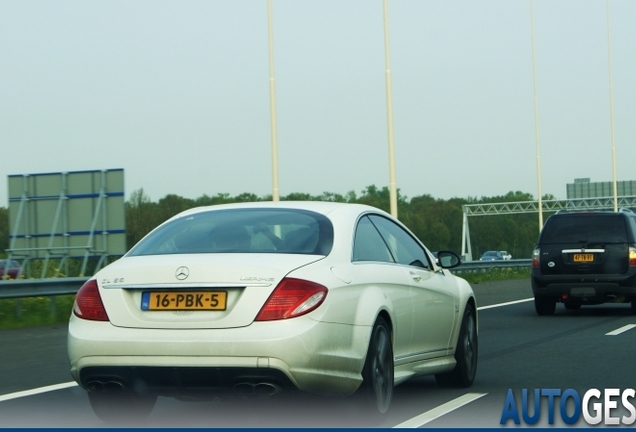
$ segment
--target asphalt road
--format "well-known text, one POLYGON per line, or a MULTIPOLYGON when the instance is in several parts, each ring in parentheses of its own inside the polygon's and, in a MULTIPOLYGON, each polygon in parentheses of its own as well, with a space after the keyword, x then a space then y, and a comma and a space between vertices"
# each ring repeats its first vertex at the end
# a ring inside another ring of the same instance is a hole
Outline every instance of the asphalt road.
MULTIPOLYGON (((636 387, 636 369, 632 366, 636 353, 636 328, 614 335, 606 334, 636 322, 628 305, 600 305, 571 312, 559 304, 556 315, 549 317, 537 317, 532 301, 519 301, 532 297, 528 279, 473 284, 479 306, 479 363, 476 381, 470 389, 439 388, 430 376, 413 380, 396 387, 391 411, 381 427, 499 427, 502 414, 510 416, 509 393, 514 396, 522 426, 529 425, 522 418, 522 389, 528 389, 532 395, 535 389, 556 389, 561 393, 572 388, 582 397, 590 389, 628 389, 636 387)), ((94 416, 84 390, 71 383, 66 354, 66 328, 61 326, 0 331, 0 427, 101 427, 107 426, 94 416), (58 384, 62 387, 53 391, 41 388, 58 384)), ((364 417, 347 401, 297 395, 289 397, 243 401, 182 401, 161 397, 149 419, 142 424, 127 426, 158 427, 346 427, 369 426, 364 417)), ((538 426, 550 426, 549 397, 541 397, 538 426)), ((609 409, 603 416, 611 419, 629 415, 618 398, 618 408, 609 409)), ((564 426, 558 396, 554 400, 554 426, 564 426)), ((565 417, 576 415, 573 401, 565 398, 565 417)), ((588 426, 582 416, 574 426, 588 426)), ((504 426, 516 427, 511 418, 504 426)))

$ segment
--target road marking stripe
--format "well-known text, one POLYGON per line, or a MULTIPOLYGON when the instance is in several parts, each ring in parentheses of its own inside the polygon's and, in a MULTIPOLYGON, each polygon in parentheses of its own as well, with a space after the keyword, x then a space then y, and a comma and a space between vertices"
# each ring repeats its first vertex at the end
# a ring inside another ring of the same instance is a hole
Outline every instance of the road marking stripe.
POLYGON ((636 327, 636 324, 630 324, 622 327, 606 334, 607 335, 614 336, 620 334, 629 330, 635 327, 636 327))
POLYGON ((478 399, 488 394, 486 393, 468 393, 439 406, 431 410, 412 418, 393 427, 394 428, 417 428, 426 424, 461 407, 478 399))
POLYGON ((6 394, 0 396, 0 402, 34 395, 48 392, 68 388, 73 387, 78 385, 75 381, 69 382, 52 385, 33 389, 6 394))
POLYGON ((477 309, 478 311, 493 308, 500 307, 510 305, 525 302, 532 301, 535 299, 533 298, 525 298, 527 299, 523 299, 509 302, 491 305, 479 307, 477 309))

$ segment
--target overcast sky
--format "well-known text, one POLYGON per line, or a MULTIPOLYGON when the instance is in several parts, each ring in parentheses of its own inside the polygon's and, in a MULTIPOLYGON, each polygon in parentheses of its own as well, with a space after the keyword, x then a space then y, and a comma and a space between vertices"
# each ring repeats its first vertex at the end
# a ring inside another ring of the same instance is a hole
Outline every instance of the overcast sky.
MULTIPOLYGON (((124 168, 126 197, 141 187, 153 201, 171 193, 190 198, 221 193, 271 195, 272 175, 267 0, 144 1, 0 0, 0 206, 7 206, 7 175, 124 168)), ((495 196, 518 190, 538 196, 532 63, 531 0, 388 0, 397 188, 409 198, 427 193, 436 198, 495 196)), ((367 185, 389 186, 383 7, 382 0, 272 0, 280 194, 362 191, 367 185)), ((612 146, 606 0, 534 0, 537 92, 542 191, 565 199, 566 185, 583 176, 595 181, 612 181, 612 146)), ((636 144, 636 0, 610 0, 611 53, 617 180, 635 180, 636 144)))

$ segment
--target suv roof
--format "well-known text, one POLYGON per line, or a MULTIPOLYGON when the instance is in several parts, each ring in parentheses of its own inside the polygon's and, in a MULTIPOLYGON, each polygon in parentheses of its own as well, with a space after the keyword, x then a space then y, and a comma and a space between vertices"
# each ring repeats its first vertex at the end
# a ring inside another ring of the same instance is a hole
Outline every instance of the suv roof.
MULTIPOLYGON (((560 209, 555 214, 568 214, 591 213, 617 213, 612 210, 608 209, 604 210, 605 209, 587 210, 580 210, 560 209)), ((630 213, 636 215, 631 209, 627 208, 621 208, 616 212, 621 213, 630 213)))

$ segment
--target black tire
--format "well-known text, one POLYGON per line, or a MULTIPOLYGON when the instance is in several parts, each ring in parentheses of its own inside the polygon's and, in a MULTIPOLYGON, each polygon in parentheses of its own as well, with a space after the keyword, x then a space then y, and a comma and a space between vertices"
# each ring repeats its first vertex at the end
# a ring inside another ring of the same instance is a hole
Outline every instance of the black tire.
POLYGON ((581 304, 580 303, 570 302, 565 302, 564 305, 567 310, 578 310, 581 308, 581 304))
POLYGON ((632 300, 631 303, 631 310, 633 315, 636 315, 636 300, 632 300))
POLYGON ((467 304, 462 321, 456 348, 455 353, 456 366, 452 371, 435 375, 437 383, 442 386, 465 387, 469 387, 473 384, 476 374, 478 358, 478 339, 476 315, 474 308, 472 304, 467 304))
POLYGON ((535 309, 538 315, 542 316, 546 316, 553 315, 556 309, 556 300, 552 298, 546 297, 536 296, 534 297, 535 309))
POLYGON ((154 408, 157 399, 157 395, 139 395, 133 392, 127 392, 124 391, 115 393, 100 393, 88 392, 89 400, 94 413, 101 420, 106 423, 113 424, 135 424, 147 419, 154 408))
POLYGON ((366 414, 370 416, 369 420, 376 421, 384 417, 388 411, 392 400, 394 380, 394 364, 391 334, 388 326, 384 319, 379 317, 373 327, 365 362, 362 372, 363 382, 358 392, 358 396, 362 407, 366 414))

